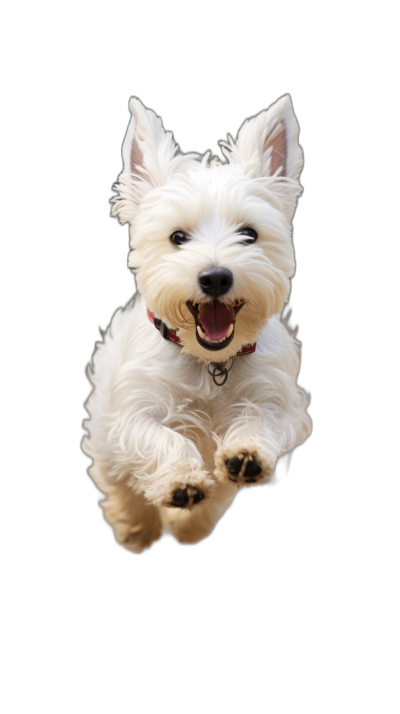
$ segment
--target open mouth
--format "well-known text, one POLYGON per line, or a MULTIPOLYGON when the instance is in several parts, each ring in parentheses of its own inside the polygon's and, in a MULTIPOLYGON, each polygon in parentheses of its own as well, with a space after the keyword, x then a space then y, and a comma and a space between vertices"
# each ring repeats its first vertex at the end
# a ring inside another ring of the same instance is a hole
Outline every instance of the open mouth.
POLYGON ((196 338, 199 344, 206 349, 215 351, 220 350, 226 347, 233 341, 236 317, 239 311, 245 304, 243 300, 237 300, 230 304, 221 303, 217 299, 211 302, 194 304, 190 300, 186 304, 189 310, 195 319, 196 333, 196 338))

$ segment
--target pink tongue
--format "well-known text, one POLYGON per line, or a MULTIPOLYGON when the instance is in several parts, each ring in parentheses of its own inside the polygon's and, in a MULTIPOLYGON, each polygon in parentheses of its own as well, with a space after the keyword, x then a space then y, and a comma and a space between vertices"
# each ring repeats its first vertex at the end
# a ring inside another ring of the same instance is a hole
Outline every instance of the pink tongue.
POLYGON ((213 340, 218 340, 223 338, 228 330, 229 326, 234 322, 234 311, 232 306, 228 306, 214 299, 213 303, 200 304, 199 313, 199 321, 203 329, 208 337, 213 340))

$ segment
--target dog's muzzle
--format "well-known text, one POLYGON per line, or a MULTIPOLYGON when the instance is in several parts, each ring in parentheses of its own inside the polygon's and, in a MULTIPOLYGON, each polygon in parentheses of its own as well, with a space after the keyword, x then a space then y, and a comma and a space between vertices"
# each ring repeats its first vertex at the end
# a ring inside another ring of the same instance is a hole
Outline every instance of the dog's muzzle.
POLYGON ((208 350, 217 351, 225 348, 231 343, 234 337, 234 333, 236 318, 239 311, 244 305, 244 301, 238 300, 230 304, 226 304, 214 299, 212 302, 195 304, 190 301, 186 302, 188 308, 195 320, 196 337, 198 344, 208 350))

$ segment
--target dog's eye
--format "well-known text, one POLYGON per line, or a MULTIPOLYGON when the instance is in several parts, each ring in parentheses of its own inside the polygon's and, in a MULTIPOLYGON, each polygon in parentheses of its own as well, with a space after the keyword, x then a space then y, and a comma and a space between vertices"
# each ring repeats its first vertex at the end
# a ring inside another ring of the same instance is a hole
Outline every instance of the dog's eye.
POLYGON ((258 236, 257 232, 254 229, 247 227, 245 228, 244 228, 239 231, 239 235, 242 235, 247 237, 247 239, 240 242, 243 244, 251 244, 255 242, 257 240, 258 236))
POLYGON ((175 231, 170 237, 171 242, 176 245, 179 246, 183 244, 188 241, 188 237, 186 233, 180 230, 179 231, 175 231))

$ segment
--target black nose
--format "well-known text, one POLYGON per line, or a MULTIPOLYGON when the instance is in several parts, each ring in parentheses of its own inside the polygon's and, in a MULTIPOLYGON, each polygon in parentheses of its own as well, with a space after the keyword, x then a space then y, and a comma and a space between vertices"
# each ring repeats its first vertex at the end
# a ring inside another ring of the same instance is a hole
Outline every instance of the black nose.
POLYGON ((201 288, 204 293, 213 297, 216 298, 226 293, 233 285, 233 275, 229 269, 221 268, 214 268, 200 272, 199 283, 201 288))

